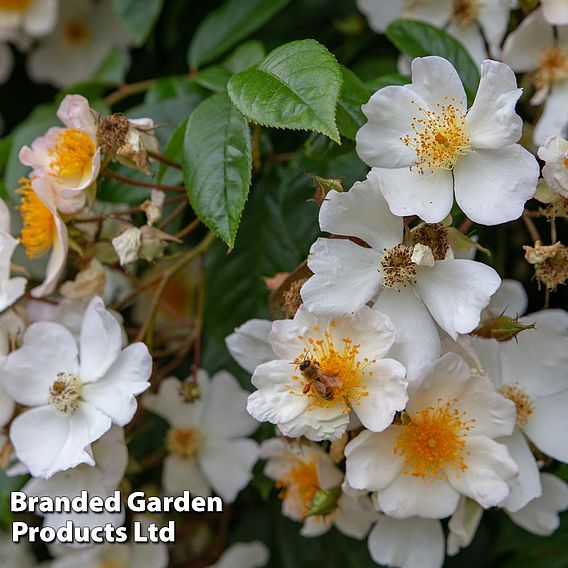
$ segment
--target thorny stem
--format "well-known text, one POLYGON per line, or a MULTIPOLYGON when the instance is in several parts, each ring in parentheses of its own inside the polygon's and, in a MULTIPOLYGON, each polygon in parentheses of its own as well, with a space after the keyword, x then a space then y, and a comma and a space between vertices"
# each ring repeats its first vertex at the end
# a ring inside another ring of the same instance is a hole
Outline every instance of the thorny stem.
POLYGON ((124 99, 136 94, 144 92, 151 88, 155 84, 155 79, 148 79, 140 82, 129 84, 125 84, 121 86, 116 90, 112 92, 105 97, 105 101, 109 106, 113 106, 124 99))
POLYGON ((146 182, 139 180, 132 179, 117 173, 109 170, 105 170, 104 175, 111 178, 126 184, 138 187, 168 191, 185 192, 186 190, 184 186, 174 186, 170 185, 158 184, 154 182, 146 182))

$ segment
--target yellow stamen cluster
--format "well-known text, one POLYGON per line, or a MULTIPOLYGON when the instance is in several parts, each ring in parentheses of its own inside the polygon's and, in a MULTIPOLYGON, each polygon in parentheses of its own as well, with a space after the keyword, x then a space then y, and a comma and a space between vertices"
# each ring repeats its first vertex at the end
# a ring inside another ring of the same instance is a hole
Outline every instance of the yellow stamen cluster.
POLYGON ((393 248, 385 251, 380 263, 379 269, 383 279, 383 286, 391 288, 400 285, 404 286, 414 283, 417 275, 416 269, 416 265, 412 260, 412 256, 413 248, 402 244, 398 244, 393 248))
MULTIPOLYGON (((322 335, 318 326, 313 325, 313 336, 298 336, 306 344, 302 354, 298 356, 294 362, 299 370, 301 364, 306 360, 317 366, 318 378, 323 386, 319 393, 312 382, 302 375, 294 375, 292 379, 302 384, 304 394, 312 399, 308 409, 315 407, 334 407, 341 404, 344 413, 349 413, 349 404, 357 404, 360 398, 367 397, 369 393, 366 389, 366 380, 374 373, 367 368, 377 361, 366 358, 359 359, 360 344, 354 344, 351 338, 345 337, 339 340, 333 338, 331 331, 326 330, 322 335), (331 396, 325 397, 321 395, 322 389, 331 392, 331 396), (336 341, 341 343, 336 346, 336 341)), ((333 319, 329 325, 332 331, 336 327, 336 323, 333 319)))
POLYGON ((516 423, 517 427, 523 427, 528 421, 534 410, 534 406, 530 397, 524 390, 515 385, 506 384, 498 390, 502 395, 513 402, 516 407, 516 423))
POLYGON ((288 505, 298 519, 303 519, 310 511, 314 496, 320 490, 316 461, 305 462, 299 459, 295 459, 293 464, 280 478, 276 479, 275 486, 280 490, 279 495, 280 499, 286 499, 288 505))
POLYGON ((53 174, 62 177, 81 176, 86 169, 90 169, 95 152, 95 146, 89 135, 85 131, 78 129, 65 129, 56 136, 56 144, 49 152, 51 158, 50 167, 53 174))
POLYGON ((19 181, 20 187, 17 191, 21 196, 19 208, 22 218, 23 225, 21 231, 20 240, 26 251, 27 256, 31 259, 36 258, 44 254, 52 247, 56 232, 55 219, 50 211, 40 198, 36 195, 31 186, 31 182, 29 178, 21 178, 19 181))
POLYGON ((64 36, 68 43, 72 45, 79 45, 83 43, 88 39, 89 35, 89 31, 86 25, 82 21, 76 20, 69 20, 64 27, 64 36))
POLYGON ((437 405, 427 407, 409 416, 410 420, 402 428, 402 432, 397 438, 393 453, 404 457, 404 464, 403 473, 422 478, 432 480, 442 478, 442 470, 446 467, 450 467, 465 471, 467 467, 464 458, 466 454, 465 442, 468 431, 472 429, 473 420, 465 420, 462 412, 453 406, 455 401, 443 403, 439 399, 437 405))
POLYGON ((453 0, 451 20, 456 24, 464 26, 473 23, 476 19, 478 15, 480 7, 478 0, 453 0))
POLYGON ((551 46, 542 52, 539 63, 539 69, 534 78, 534 83, 537 88, 542 88, 559 81, 568 78, 568 53, 557 46, 551 46))
POLYGON ((32 2, 32 0, 0 0, 0 9, 8 11, 21 12, 28 8, 32 2))
POLYGON ((411 125, 414 135, 406 135, 400 138, 404 144, 416 152, 416 162, 411 168, 422 174, 426 172, 432 173, 437 169, 452 170, 460 156, 467 154, 471 149, 465 123, 465 114, 453 98, 446 97, 446 104, 438 104, 435 111, 418 107, 419 115, 412 120, 411 125))
POLYGON ((182 459, 188 459, 194 457, 198 452, 202 444, 202 435, 198 427, 191 426, 171 428, 167 435, 166 445, 168 452, 182 459))

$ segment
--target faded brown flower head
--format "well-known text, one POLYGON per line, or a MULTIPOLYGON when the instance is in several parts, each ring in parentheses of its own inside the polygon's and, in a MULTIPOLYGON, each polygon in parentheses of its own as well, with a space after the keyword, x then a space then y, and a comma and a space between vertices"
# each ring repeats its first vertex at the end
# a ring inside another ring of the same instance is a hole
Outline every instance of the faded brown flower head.
POLYGON ((448 233, 448 228, 440 223, 432 224, 423 223, 412 229, 410 234, 412 241, 412 245, 421 244, 429 247, 435 260, 443 260, 446 256, 447 252, 450 247, 448 233))
POLYGON ((548 291, 555 291, 558 286, 564 284, 568 278, 568 248, 560 242, 557 242, 552 245, 542 245, 538 240, 534 247, 528 246, 524 246, 526 260, 535 267, 535 275, 539 285, 544 285, 548 291))

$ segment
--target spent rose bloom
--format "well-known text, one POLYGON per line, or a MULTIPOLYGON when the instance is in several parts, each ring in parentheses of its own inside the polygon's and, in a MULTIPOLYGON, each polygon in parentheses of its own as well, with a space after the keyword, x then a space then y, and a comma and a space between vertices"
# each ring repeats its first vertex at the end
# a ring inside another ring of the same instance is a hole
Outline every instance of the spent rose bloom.
POLYGON ((556 136, 552 137, 546 137, 538 151, 538 156, 547 163, 543 169, 543 176, 548 185, 563 196, 568 198, 568 140, 556 136))
POLYGON ((370 166, 375 168, 383 194, 392 212, 400 216, 416 214, 429 223, 440 222, 451 212, 455 192, 456 203, 471 220, 486 225, 493 225, 519 218, 526 202, 535 194, 540 169, 534 156, 517 143, 521 136, 523 123, 515 111, 516 103, 522 92, 511 69, 503 63, 487 60, 482 63, 480 84, 473 105, 467 111, 467 99, 463 85, 454 67, 445 59, 434 56, 415 59, 412 64, 412 84, 403 86, 388 86, 376 92, 362 108, 369 121, 359 131, 356 138, 358 155, 370 166))
POLYGON ((509 22, 511 4, 505 0, 357 0, 358 9, 365 14, 372 29, 382 34, 393 20, 401 17, 423 21, 444 29, 464 45, 475 61, 480 62, 487 58, 486 40, 492 56, 497 56, 509 22))
POLYGON ((185 490, 190 490, 192 494, 206 497, 211 495, 211 488, 227 502, 233 502, 252 477, 252 469, 258 458, 258 446, 255 441, 247 438, 258 428, 258 424, 246 413, 246 393, 231 374, 223 371, 216 374, 210 379, 205 370, 200 370, 197 374, 198 399, 188 402, 182 395, 180 381, 172 377, 161 381, 158 393, 145 395, 142 403, 144 407, 159 415, 170 424, 166 443, 169 454, 164 460, 163 485, 167 492, 180 494, 185 490))
POLYGON ((32 187, 36 190, 36 185, 45 179, 49 180, 54 202, 58 210, 64 213, 74 213, 86 204, 86 190, 94 183, 100 170, 101 152, 97 142, 97 130, 95 118, 86 99, 79 95, 67 95, 60 104, 57 115, 67 128, 55 127, 50 128, 45 135, 36 138, 30 147, 24 146, 18 155, 22 164, 32 167, 32 187))
POLYGON ((353 314, 335 318, 315 316, 302 305, 292 320, 280 320, 273 323, 269 339, 277 358, 257 367, 252 378, 252 383, 258 390, 249 396, 247 408, 250 414, 261 422, 268 421, 277 425, 284 435, 294 437, 303 435, 313 440, 334 439, 342 435, 348 426, 352 410, 364 426, 374 431, 380 431, 390 424, 396 412, 403 409, 407 400, 405 370, 399 362, 386 357, 395 339, 395 330, 388 317, 365 306, 353 314))
POLYGON ((60 278, 64 271, 69 247, 67 227, 57 212, 54 197, 54 192, 48 179, 42 178, 21 178, 20 182, 21 186, 18 191, 21 195, 19 209, 22 219, 22 226, 20 240, 29 259, 36 259, 50 252, 50 256, 45 271, 45 277, 42 284, 32 289, 31 295, 37 298, 49 295, 54 291, 60 278))
POLYGON ((533 140, 535 144, 542 144, 547 136, 563 135, 568 124, 568 113, 566 113, 566 101, 568 97, 568 25, 555 28, 545 20, 542 9, 537 9, 524 19, 520 26, 509 35, 504 43, 502 58, 515 72, 524 73, 531 72, 536 93, 531 100, 532 104, 539 105, 544 102, 543 111, 534 129, 533 140))
POLYGON ((113 423, 123 427, 131 420, 137 408, 135 396, 148 389, 152 365, 152 360, 146 346, 141 343, 134 343, 122 350, 122 328, 114 315, 106 310, 101 298, 95 297, 90 303, 84 316, 79 343, 67 328, 55 322, 40 322, 32 324, 26 331, 21 347, 11 353, 1 363, 0 385, 16 402, 30 408, 14 419, 10 429, 10 438, 14 446, 16 455, 34 477, 48 477, 83 463, 95 465, 89 446, 108 431, 113 423))
POLYGON ((409 401, 400 422, 379 433, 364 431, 346 445, 346 479, 352 487, 375 492, 376 506, 387 515, 402 518, 417 516, 432 518, 445 518, 455 511, 461 495, 469 496, 486 508, 500 504, 510 492, 507 481, 517 475, 518 469, 504 445, 496 442, 495 438, 511 435, 515 422, 515 405, 496 392, 489 379, 473 375, 465 361, 455 354, 449 352, 427 369, 421 384, 409 384, 409 401))
POLYGON ((468 333, 479 324, 480 313, 500 284, 500 278, 490 266, 470 260, 453 258, 444 227, 437 225, 424 226, 410 233, 410 239, 403 244, 403 220, 390 212, 379 185, 380 175, 373 169, 366 181, 357 183, 347 192, 330 192, 320 211, 320 226, 322 230, 337 235, 355 237, 367 244, 367 248, 347 239, 318 239, 312 247, 307 264, 314 274, 303 287, 301 293, 306 306, 316 313, 325 315, 349 313, 377 297, 374 308, 388 315, 394 323, 397 332, 393 355, 406 366, 409 380, 413 380, 422 366, 436 359, 440 351, 440 341, 435 322, 454 339, 458 333, 468 333))

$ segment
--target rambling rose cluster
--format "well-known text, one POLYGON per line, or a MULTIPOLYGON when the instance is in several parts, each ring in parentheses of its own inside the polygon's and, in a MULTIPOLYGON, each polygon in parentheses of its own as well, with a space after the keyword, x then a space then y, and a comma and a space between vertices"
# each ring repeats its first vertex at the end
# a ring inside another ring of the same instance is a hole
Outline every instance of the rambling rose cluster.
MULTIPOLYGON (((515 109, 521 93, 511 67, 488 59, 481 64, 481 82, 470 107, 461 81, 452 64, 438 56, 414 59, 410 85, 380 88, 362 108, 368 122, 356 134, 357 153, 372 168, 366 178, 344 192, 337 182, 324 194, 319 213, 320 229, 329 236, 316 239, 307 258, 308 277, 287 282, 282 304, 288 319, 247 321, 225 340, 236 361, 251 374, 255 390, 248 398, 247 411, 259 421, 275 424, 278 435, 261 443, 260 456, 266 460, 265 474, 275 482, 285 516, 302 523, 302 536, 318 536, 334 525, 344 534, 359 539, 367 538, 370 554, 377 563, 401 568, 442 566, 445 553, 453 555, 472 541, 484 510, 499 507, 523 528, 540 535, 550 534, 558 527, 558 513, 568 507, 568 485, 543 466, 568 461, 565 408, 568 403, 568 314, 561 310, 545 310, 522 317, 527 303, 522 287, 516 281, 502 280, 493 268, 473 259, 477 243, 453 225, 453 216, 461 209, 470 224, 495 225, 518 219, 536 190, 541 170, 535 157, 519 144, 523 124, 515 109), (447 518, 447 542, 442 523, 447 518)), ((545 161, 544 180, 561 196, 567 195, 566 140, 549 138, 537 153, 545 161)), ((480 24, 490 26, 489 15, 479 12, 480 24)), ((494 32, 498 44, 505 32, 494 32)))

